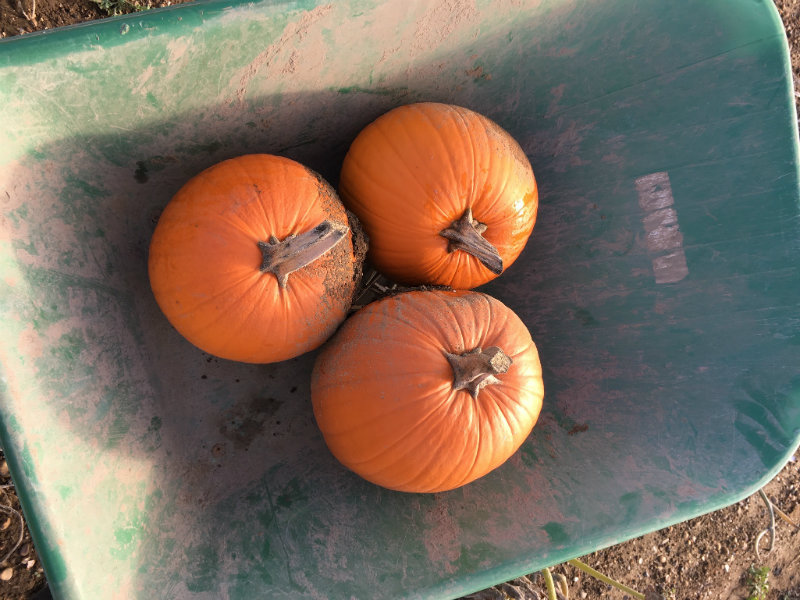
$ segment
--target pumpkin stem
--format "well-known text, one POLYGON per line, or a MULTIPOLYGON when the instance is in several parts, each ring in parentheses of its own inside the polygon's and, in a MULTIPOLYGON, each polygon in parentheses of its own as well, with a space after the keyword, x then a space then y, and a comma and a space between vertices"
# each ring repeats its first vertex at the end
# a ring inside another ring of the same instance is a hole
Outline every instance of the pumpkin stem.
POLYGON ((310 264, 330 250, 343 239, 350 229, 346 226, 326 220, 311 230, 298 235, 293 234, 280 241, 272 234, 268 242, 258 241, 258 246, 262 253, 262 262, 260 270, 265 273, 273 273, 276 277, 281 288, 286 288, 289 274, 310 264))
POLYGON ((507 372, 513 361, 498 346, 491 346, 484 351, 479 347, 461 355, 445 352, 446 357, 451 365, 454 377, 453 386, 454 390, 467 389, 473 397, 477 399, 480 390, 487 385, 501 383, 495 375, 507 372))
POLYGON ((493 245, 481 235, 487 230, 487 225, 479 222, 473 218, 471 208, 468 208, 460 219, 453 222, 450 227, 440 231, 439 235, 449 240, 448 251, 462 250, 474 256, 491 271, 499 276, 503 270, 503 263, 498 251, 493 245))

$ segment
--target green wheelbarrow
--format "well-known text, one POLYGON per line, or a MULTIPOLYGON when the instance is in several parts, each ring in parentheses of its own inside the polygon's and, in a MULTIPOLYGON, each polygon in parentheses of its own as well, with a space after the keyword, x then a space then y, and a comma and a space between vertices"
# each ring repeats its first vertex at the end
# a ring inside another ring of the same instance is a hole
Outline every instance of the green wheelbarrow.
POLYGON ((771 0, 590 0, 276 1, 198 3, 0 41, 0 369, 0 435, 52 591, 62 598, 453 598, 728 505, 757 490, 781 468, 800 442, 800 221, 797 125, 786 41, 771 0), (212 163, 248 152, 272 152, 302 161, 335 184, 347 146, 366 123, 396 105, 430 99, 467 106, 496 120, 519 141, 534 166, 541 192, 539 220, 524 253, 503 277, 482 288, 516 310, 539 345, 544 371, 545 409, 531 436, 505 465, 475 483, 445 494, 417 495, 381 490, 343 469, 329 453, 313 419, 308 388, 314 354, 264 367, 216 360, 191 346, 166 324, 149 290, 146 265, 148 244, 159 213, 183 182, 212 163))

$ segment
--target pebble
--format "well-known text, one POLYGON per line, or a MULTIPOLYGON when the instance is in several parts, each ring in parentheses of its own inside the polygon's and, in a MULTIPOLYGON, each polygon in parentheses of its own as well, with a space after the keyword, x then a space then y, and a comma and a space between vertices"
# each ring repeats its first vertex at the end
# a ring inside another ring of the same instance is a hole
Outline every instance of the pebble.
POLYGON ((0 572, 0 580, 4 581, 8 581, 13 577, 14 571, 13 573, 13 568, 9 567, 0 572))
POLYGON ((666 557, 662 555, 659 559, 662 564, 666 563, 667 562, 667 558, 666 557))
POLYGON ((29 569, 34 568, 32 567, 36 565, 35 560, 31 559, 26 562, 26 569, 29 569))
POLYGON ((20 556, 26 556, 30 553, 31 549, 30 544, 26 542, 20 547, 19 552, 20 556))
POLYGON ((728 564, 724 564, 723 568, 726 573, 729 573, 730 569, 730 566, 728 564))
POLYGON ((8 529, 11 524, 11 518, 6 518, 0 525, 0 531, 4 531, 4 530, 8 529))
POLYGON ((6 461, 4 459, 0 464, 0 476, 6 478, 10 476, 10 472, 6 461))
POLYGON ((588 593, 587 592, 582 590, 580 593, 580 598, 583 600, 584 600, 588 597, 588 593))

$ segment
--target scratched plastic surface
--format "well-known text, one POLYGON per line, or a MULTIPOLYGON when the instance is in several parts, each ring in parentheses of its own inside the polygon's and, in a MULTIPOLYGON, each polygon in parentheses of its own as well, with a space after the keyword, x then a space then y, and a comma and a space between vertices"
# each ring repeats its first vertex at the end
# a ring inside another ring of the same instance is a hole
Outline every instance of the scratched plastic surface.
POLYGON ((800 233, 796 128, 786 46, 779 18, 770 0, 635 1, 346 0, 334 3, 296 2, 201 3, 0 42, 0 335, 2 440, 52 588, 62 598, 452 598, 727 505, 753 492, 777 472, 796 448, 800 429, 800 233), (184 180, 217 161, 246 152, 275 152, 303 161, 334 182, 347 146, 362 126, 396 104, 429 99, 462 104, 491 116, 518 139, 534 165, 541 190, 540 220, 521 259, 486 289, 518 312, 530 327, 544 363, 546 395, 542 419, 519 452, 494 473, 462 489, 437 495, 410 495, 378 489, 341 468, 329 454, 314 424, 309 398, 310 355, 272 366, 243 365, 209 358, 169 328, 148 291, 146 249, 159 212, 184 180))

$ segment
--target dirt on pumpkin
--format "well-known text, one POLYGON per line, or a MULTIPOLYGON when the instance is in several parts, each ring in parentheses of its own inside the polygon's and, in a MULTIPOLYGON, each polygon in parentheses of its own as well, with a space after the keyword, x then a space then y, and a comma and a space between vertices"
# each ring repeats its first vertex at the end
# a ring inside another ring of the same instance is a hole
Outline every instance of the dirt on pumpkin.
MULTIPOLYGON (((650 589, 670 600, 754 599, 765 600, 800 600, 800 530, 781 518, 776 519, 774 545, 769 534, 762 535, 771 524, 766 502, 757 494, 734 505, 583 557, 583 561, 608 576, 642 593, 650 589)), ((47 597, 45 577, 27 528, 22 526, 19 503, 4 460, 0 454, 0 558, 9 555, 0 566, 0 600, 17 600, 47 597)), ((188 0, 97 0, 0 0, 0 38, 64 26, 109 16, 100 6, 114 7, 121 12, 183 3, 188 0)), ((796 523, 800 523, 800 463, 792 459, 764 489, 766 495, 796 523)), ((623 599, 631 597, 568 565, 559 565, 551 570, 566 581, 570 599, 623 599)), ((532 575, 472 594, 467 598, 496 599, 516 598, 526 600, 546 597, 544 582, 539 574, 532 575)), ((775 0, 786 27, 795 79, 800 78, 800 0, 775 0)))

